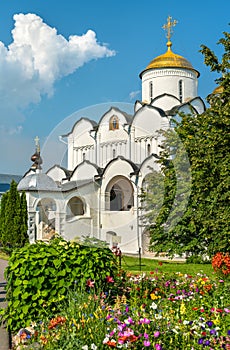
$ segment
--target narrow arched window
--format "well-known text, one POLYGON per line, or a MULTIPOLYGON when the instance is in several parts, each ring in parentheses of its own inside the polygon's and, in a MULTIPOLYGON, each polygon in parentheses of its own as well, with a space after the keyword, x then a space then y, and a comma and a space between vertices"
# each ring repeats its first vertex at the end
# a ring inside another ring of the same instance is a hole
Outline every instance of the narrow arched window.
POLYGON ((179 99, 182 104, 183 101, 183 81, 181 80, 179 80, 179 99))
POLYGON ((86 158, 85 156, 87 155, 84 153, 83 152, 82 157, 83 162, 86 158))
POLYGON ((147 156, 150 156, 151 152, 151 145, 149 144, 147 144, 147 156))
POLYGON ((115 130, 119 129, 119 120, 117 116, 113 116, 110 118, 109 125, 109 130, 115 130))
POLYGON ((149 84, 149 95, 150 101, 153 97, 153 84, 151 81, 149 84))
POLYGON ((116 151, 117 150, 113 149, 113 158, 117 157, 116 156, 116 151))

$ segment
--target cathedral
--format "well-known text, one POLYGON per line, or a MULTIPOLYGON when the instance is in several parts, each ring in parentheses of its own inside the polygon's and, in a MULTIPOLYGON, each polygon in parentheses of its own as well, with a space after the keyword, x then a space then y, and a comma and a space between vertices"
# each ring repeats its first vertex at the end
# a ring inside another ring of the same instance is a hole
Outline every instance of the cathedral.
POLYGON ((135 102, 133 116, 113 106, 101 117, 98 123, 93 120, 83 117, 76 121, 71 130, 65 136, 67 143, 68 160, 66 169, 59 165, 53 165, 46 173, 42 173, 42 159, 40 153, 39 139, 36 139, 36 150, 31 159, 33 164, 18 184, 18 191, 26 191, 28 207, 28 233, 31 244, 37 240, 49 240, 55 232, 67 240, 78 239, 83 236, 100 239, 107 242, 111 248, 118 246, 123 253, 135 254, 141 251, 143 255, 148 253, 148 235, 145 229, 140 223, 140 192, 144 185, 147 176, 153 169, 160 171, 159 167, 156 161, 159 156, 161 139, 158 130, 172 127, 170 121, 182 112, 187 113, 202 114, 206 106, 197 93, 199 73, 186 58, 173 52, 171 39, 174 22, 170 16, 164 26, 167 34, 167 47, 166 52, 153 59, 140 74, 142 90, 142 100, 135 102))

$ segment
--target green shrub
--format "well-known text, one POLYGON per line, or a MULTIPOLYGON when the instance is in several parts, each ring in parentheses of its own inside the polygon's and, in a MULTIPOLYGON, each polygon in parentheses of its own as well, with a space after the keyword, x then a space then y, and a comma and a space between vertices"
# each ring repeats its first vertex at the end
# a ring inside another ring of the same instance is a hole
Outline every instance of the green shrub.
POLYGON ((50 317, 58 312, 58 304, 66 299, 68 292, 73 289, 80 291, 90 289, 90 282, 94 281, 94 290, 96 291, 102 288, 106 281, 106 276, 114 276, 117 271, 116 263, 113 255, 109 248, 103 248, 84 246, 74 242, 67 242, 60 238, 55 238, 48 244, 43 242, 39 242, 14 250, 10 258, 8 266, 6 270, 7 288, 7 297, 8 305, 6 309, 1 311, 2 319, 6 321, 8 329, 17 330, 21 327, 29 324, 33 321, 38 321, 45 317, 50 317))

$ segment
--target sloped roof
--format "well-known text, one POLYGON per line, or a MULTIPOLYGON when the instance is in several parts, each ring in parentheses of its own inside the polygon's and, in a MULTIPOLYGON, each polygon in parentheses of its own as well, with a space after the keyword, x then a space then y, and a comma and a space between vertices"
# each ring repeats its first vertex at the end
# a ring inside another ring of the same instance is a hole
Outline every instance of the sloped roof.
POLYGON ((47 175, 43 173, 35 173, 24 177, 19 183, 17 189, 20 191, 47 191, 51 192, 55 191, 60 191, 60 189, 53 179, 47 175))

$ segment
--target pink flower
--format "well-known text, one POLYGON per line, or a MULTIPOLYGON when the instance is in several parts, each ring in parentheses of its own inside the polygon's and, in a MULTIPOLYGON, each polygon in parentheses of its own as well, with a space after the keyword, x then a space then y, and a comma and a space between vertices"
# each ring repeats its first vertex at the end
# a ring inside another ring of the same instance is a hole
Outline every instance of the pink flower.
POLYGON ((95 283, 95 281, 93 281, 90 279, 88 279, 86 283, 86 284, 89 288, 93 288, 95 283))
POLYGON ((160 333, 161 332, 157 331, 154 333, 154 337, 159 337, 160 333))
POLYGON ((144 345, 145 347, 149 347, 151 345, 150 341, 146 340, 144 340, 144 345))
POLYGON ((146 318, 141 318, 140 320, 140 324, 144 324, 143 323, 145 324, 149 324, 150 322, 150 320, 146 318))
POLYGON ((155 346, 156 350, 162 350, 162 348, 160 344, 155 344, 155 346))

